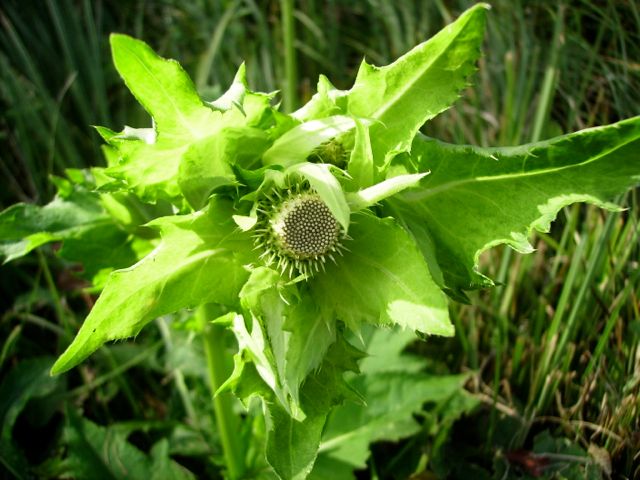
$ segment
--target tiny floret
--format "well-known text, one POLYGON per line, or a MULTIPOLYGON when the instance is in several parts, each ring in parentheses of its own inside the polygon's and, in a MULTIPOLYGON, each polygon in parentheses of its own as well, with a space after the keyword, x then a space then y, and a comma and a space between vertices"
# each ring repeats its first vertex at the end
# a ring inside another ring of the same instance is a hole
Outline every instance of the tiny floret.
POLYGON ((344 235, 340 224, 318 194, 312 191, 291 192, 283 199, 280 194, 276 194, 276 200, 268 197, 262 202, 260 211, 263 218, 256 237, 256 245, 264 251, 261 256, 267 265, 276 264, 283 274, 301 274, 308 277, 324 268, 327 259, 335 261, 335 254, 341 254, 344 235))

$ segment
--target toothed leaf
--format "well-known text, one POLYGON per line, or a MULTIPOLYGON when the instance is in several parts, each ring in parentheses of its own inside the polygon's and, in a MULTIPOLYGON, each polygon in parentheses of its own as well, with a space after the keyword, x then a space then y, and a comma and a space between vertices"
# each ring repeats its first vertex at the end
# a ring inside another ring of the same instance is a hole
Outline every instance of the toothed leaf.
POLYGON ((397 195, 388 199, 393 211, 421 241, 426 256, 434 255, 444 275, 444 283, 453 290, 468 289, 491 285, 491 280, 477 272, 478 256, 492 246, 504 243, 525 254, 533 250, 528 240, 533 230, 546 232, 561 208, 576 202, 588 202, 610 210, 619 208, 608 201, 640 182, 640 116, 611 125, 585 130, 546 141, 516 147, 500 148, 482 148, 447 144, 425 137, 417 137, 413 145, 410 170, 433 172, 421 182, 420 187, 397 195))

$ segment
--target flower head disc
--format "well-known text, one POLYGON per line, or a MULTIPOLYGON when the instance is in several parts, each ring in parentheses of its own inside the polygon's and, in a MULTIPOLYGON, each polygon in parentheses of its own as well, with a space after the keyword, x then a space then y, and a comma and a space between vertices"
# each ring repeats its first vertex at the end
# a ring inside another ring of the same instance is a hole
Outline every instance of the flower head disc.
POLYGON ((317 193, 310 191, 298 193, 291 193, 283 200, 274 202, 262 209, 265 215, 265 220, 256 238, 258 246, 264 249, 262 256, 268 265, 276 264, 281 271, 292 276, 296 272, 308 277, 324 268, 327 258, 335 262, 334 252, 341 255, 343 234, 340 224, 317 193))

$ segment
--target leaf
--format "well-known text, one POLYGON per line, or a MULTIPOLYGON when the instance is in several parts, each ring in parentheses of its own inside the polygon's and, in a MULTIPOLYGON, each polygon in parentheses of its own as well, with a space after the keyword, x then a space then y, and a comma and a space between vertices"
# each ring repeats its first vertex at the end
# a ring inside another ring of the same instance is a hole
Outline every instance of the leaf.
MULTIPOLYGON (((423 405, 429 401, 429 412, 435 412, 441 409, 446 410, 448 405, 458 397, 470 398, 464 391, 463 385, 469 375, 445 375, 439 376, 423 373, 426 359, 402 352, 408 345, 415 341, 415 334, 396 329, 365 329, 368 356, 361 363, 361 374, 352 380, 352 387, 362 395, 367 404, 346 403, 338 407, 331 413, 323 434, 318 463, 329 462, 345 475, 355 469, 365 468, 370 453, 369 445, 377 441, 397 441, 417 433, 421 428, 413 416, 423 411, 423 405)), ((314 469, 311 478, 319 478, 314 469)))
POLYGON ((205 206, 211 194, 221 187, 239 185, 231 166, 237 165, 247 169, 253 162, 258 162, 262 153, 268 146, 268 137, 262 130, 245 127, 224 128, 212 136, 193 142, 183 155, 178 172, 178 184, 183 194, 192 207, 197 210, 205 206))
MULTIPOLYGON (((153 118, 157 134, 155 138, 130 134, 130 130, 116 135, 106 129, 100 129, 101 133, 110 146, 114 148, 118 161, 105 170, 106 174, 122 181, 144 201, 154 202, 163 197, 179 205, 181 190, 178 185, 179 166, 183 155, 192 143, 215 134, 224 126, 230 127, 246 124, 247 118, 235 108, 223 113, 204 103, 199 96, 190 78, 176 61, 161 58, 145 43, 125 35, 113 34, 110 38, 114 63, 131 92, 153 118)), ((194 193, 191 200, 200 205, 194 198, 202 196, 194 193)), ((192 189, 199 191, 202 187, 197 185, 192 189)), ((235 99, 245 99, 243 95, 235 99)), ((193 175, 186 175, 192 180, 193 175)), ((181 187, 185 189, 184 180, 181 187)))
POLYGON ((74 478, 90 478, 98 480, 113 480, 123 478, 160 480, 179 479, 187 480, 195 478, 189 471, 168 457, 167 440, 162 440, 151 448, 151 458, 127 441, 126 428, 123 432, 115 426, 103 427, 79 416, 74 410, 67 408, 67 424, 64 431, 64 438, 67 444, 68 454, 63 463, 65 471, 65 475, 74 478))
POLYGON ((52 374, 59 374, 75 366, 107 341, 134 336, 149 322, 159 316, 184 308, 212 302, 232 306, 237 304, 237 296, 248 275, 243 266, 255 260, 252 252, 253 244, 249 236, 237 230, 231 218, 231 206, 226 202, 214 198, 207 209, 190 215, 158 218, 149 225, 161 229, 162 241, 150 254, 130 268, 113 272, 110 276, 101 295, 72 343, 58 359, 52 369, 52 374))
POLYGON ((431 402, 444 405, 456 395, 464 395, 462 387, 468 375, 431 376, 419 373, 410 373, 400 372, 381 373, 369 376, 363 375, 353 382, 353 387, 362 394, 366 402, 366 406, 348 403, 339 407, 331 414, 319 450, 323 455, 348 464, 354 469, 366 468, 366 461, 370 454, 369 445, 377 441, 397 441, 415 434, 420 430, 420 426, 413 417, 414 413, 420 412, 424 403, 431 402))
POLYGON ((328 264, 325 272, 317 274, 310 282, 310 290, 317 304, 356 330, 361 320, 379 324, 396 324, 428 334, 453 336, 453 327, 449 321, 446 297, 433 281, 423 257, 411 237, 390 219, 380 219, 370 215, 361 214, 353 216, 350 232, 353 240, 344 244, 350 250, 335 264, 328 264))
POLYGON ((97 195, 84 191, 77 191, 65 198, 58 196, 47 205, 43 207, 23 203, 14 205, 0 213, 0 254, 4 256, 5 263, 25 255, 43 244, 81 236, 85 231, 106 225, 112 224, 108 215, 104 212, 97 195))
POLYGON ((433 254, 443 272, 445 284, 454 291, 492 285, 491 281, 477 271, 478 258, 482 251, 504 242, 523 254, 532 250, 527 238, 534 231, 547 231, 561 208, 575 202, 586 202, 614 210, 619 208, 607 201, 640 182, 640 116, 611 125, 594 128, 542 142, 508 148, 484 148, 450 145, 424 137, 415 138, 409 170, 415 172, 430 170, 431 174, 422 181, 419 188, 395 196, 387 200, 393 212, 418 238, 427 258, 433 254))
POLYGON ((96 277, 99 273, 116 268, 121 268, 134 263, 137 259, 133 246, 133 240, 105 211, 101 197, 78 186, 70 186, 66 196, 57 195, 48 205, 17 204, 0 213, 0 256, 4 256, 4 263, 20 258, 36 248, 48 243, 63 242, 57 253, 64 259, 81 264, 83 268, 81 275, 93 282, 95 287, 98 281, 96 277))
POLYGON ((111 34, 110 41, 114 64, 129 89, 144 108, 153 117, 159 136, 174 140, 186 138, 200 138, 212 134, 207 128, 221 115, 204 104, 200 98, 191 79, 176 61, 161 58, 144 42, 122 34, 111 34))
POLYGON ((286 351, 287 368, 285 374, 286 383, 290 386, 295 385, 297 389, 306 379, 308 374, 316 369, 321 365, 328 350, 336 339, 336 326, 333 318, 323 316, 319 308, 313 302, 308 293, 302 293, 298 302, 291 309, 291 313, 286 318, 283 328, 289 335, 286 351))
MULTIPOLYGON (((281 479, 304 479, 311 469, 315 460, 323 428, 328 414, 334 406, 345 400, 359 401, 360 397, 346 384, 342 377, 345 371, 357 372, 357 362, 364 354, 344 340, 342 335, 338 334, 335 342, 329 348, 320 365, 309 374, 300 389, 300 404, 306 414, 303 420, 299 421, 292 417, 258 371, 260 367, 256 362, 249 360, 242 350, 234 357, 235 369, 231 377, 219 390, 230 389, 247 405, 250 398, 258 395, 263 399, 266 410, 267 442, 266 449, 267 459, 281 479)), ((246 333, 240 335, 244 340, 239 339, 240 347, 247 338, 246 333)), ((242 320, 242 316, 236 315, 233 323, 242 320)), ((240 328, 234 327, 235 331, 245 330, 244 323, 240 328)), ((252 291, 260 297, 260 287, 252 291)), ((262 352, 269 354, 264 350, 256 350, 257 356, 262 352)))
POLYGON ((128 87, 154 120, 156 135, 149 135, 149 129, 131 129, 127 126, 120 135, 105 128, 97 129, 111 148, 107 152, 110 162, 104 173, 122 182, 144 201, 154 203, 160 199, 167 199, 183 210, 182 193, 195 209, 201 208, 210 194, 220 183, 227 184, 229 176, 227 165, 223 164, 229 158, 207 157, 203 155, 209 147, 227 155, 240 154, 234 162, 243 167, 247 157, 256 162, 267 146, 265 130, 271 128, 275 122, 270 102, 272 96, 251 92, 246 89, 244 66, 241 66, 229 90, 219 99, 211 104, 205 104, 199 97, 191 80, 177 62, 161 58, 145 43, 123 35, 111 35, 111 44, 115 65, 128 87), (238 127, 261 127, 240 131, 233 129, 238 127), (221 139, 211 140, 224 128, 221 139), (236 142, 230 142, 228 136, 237 135, 236 142))
POLYGON ((355 122, 351 117, 337 115, 318 120, 309 121, 296 126, 278 138, 270 148, 264 153, 263 160, 264 165, 280 165, 287 167, 305 161, 312 151, 325 142, 339 135, 352 130, 355 126, 355 122))
POLYGON ((313 466, 327 416, 331 409, 346 399, 354 399, 354 394, 347 386, 342 378, 343 372, 352 369, 355 361, 360 355, 340 337, 339 341, 332 345, 322 366, 307 378, 300 391, 302 407, 307 415, 301 423, 290 417, 279 403, 266 401, 267 413, 266 417, 268 430, 266 451, 267 459, 279 476, 286 480, 301 480, 306 478, 313 466))
POLYGON ((467 77, 475 71, 475 63, 479 56, 484 31, 486 4, 478 4, 465 12, 453 23, 442 30, 428 41, 421 44, 389 65, 381 68, 362 63, 353 87, 348 94, 348 113, 353 116, 374 120, 370 128, 371 145, 376 165, 380 166, 387 154, 408 150, 417 131, 425 122, 451 106, 467 83, 467 77))
POLYGON ((299 387, 310 372, 321 364, 329 346, 335 341, 335 325, 331 318, 323 317, 306 293, 300 294, 293 285, 282 285, 280 273, 264 267, 258 267, 253 272, 240 293, 241 303, 247 311, 246 317, 253 319, 250 333, 243 319, 236 317, 233 323, 233 329, 239 342, 240 352, 244 350, 251 356, 258 372, 264 381, 273 391, 275 395, 289 415, 298 420, 304 419, 304 412, 300 406, 299 387))

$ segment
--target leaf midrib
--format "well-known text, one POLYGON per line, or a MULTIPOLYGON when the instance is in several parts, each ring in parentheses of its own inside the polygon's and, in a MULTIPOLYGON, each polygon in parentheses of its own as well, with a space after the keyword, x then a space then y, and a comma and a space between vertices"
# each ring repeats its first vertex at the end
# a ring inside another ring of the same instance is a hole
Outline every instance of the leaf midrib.
MULTIPOLYGON (((447 190, 475 182, 489 182, 530 177, 551 174, 588 165, 597 161, 604 157, 609 155, 633 142, 638 141, 639 137, 633 137, 627 141, 604 151, 582 162, 575 163, 568 165, 557 167, 552 167, 524 172, 497 175, 493 176, 486 176, 470 177, 445 183, 433 188, 426 188, 422 191, 412 191, 405 193, 401 197, 403 201, 410 202, 419 202, 447 190)), ((434 173, 430 178, 437 178, 434 173)))

